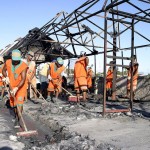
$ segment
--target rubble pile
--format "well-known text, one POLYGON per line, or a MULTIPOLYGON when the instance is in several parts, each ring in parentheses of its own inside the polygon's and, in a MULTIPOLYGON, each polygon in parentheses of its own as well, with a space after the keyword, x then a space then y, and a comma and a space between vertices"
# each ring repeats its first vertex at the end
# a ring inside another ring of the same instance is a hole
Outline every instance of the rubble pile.
POLYGON ((66 115, 66 117, 67 117, 79 120, 90 119, 94 118, 98 118, 100 114, 96 113, 98 112, 90 111, 91 110, 85 107, 80 106, 82 105, 56 105, 52 103, 48 104, 50 105, 43 106, 39 108, 38 113, 40 115, 55 115, 59 116, 57 115, 63 116, 61 115, 66 115))
POLYGON ((101 117, 100 116, 100 114, 96 113, 95 113, 87 108, 82 109, 82 106, 76 105, 58 105, 51 103, 47 104, 49 105, 43 105, 39 108, 37 109, 29 108, 29 111, 32 116, 38 121, 40 121, 48 126, 50 130, 50 134, 45 135, 45 139, 41 141, 37 138, 36 137, 25 140, 26 142, 24 150, 71 150, 102 150, 107 149, 114 150, 118 150, 117 148, 108 144, 105 144, 97 145, 94 140, 92 140, 87 136, 82 136, 78 133, 74 132, 70 132, 68 128, 66 127, 67 121, 71 124, 72 124, 79 121, 84 120, 101 117), (65 125, 64 127, 63 125, 63 120, 65 125), (65 118, 63 117, 66 116, 65 118))
MULTIPOLYGON (((138 83, 135 95, 135 99, 138 100, 150 100, 150 77, 148 76, 139 76, 138 81, 138 83)), ((127 78, 125 77, 121 77, 123 78, 118 81, 120 82, 117 82, 117 95, 125 95, 126 93, 127 78)))
POLYGON ((52 137, 46 136, 44 141, 42 142, 32 138, 29 138, 27 143, 25 146, 24 150, 119 150, 118 148, 112 145, 105 143, 103 143, 97 146, 95 143, 95 140, 90 140, 88 136, 82 136, 79 134, 75 132, 73 132, 63 138, 62 138, 62 137, 61 134, 60 134, 56 136, 50 136, 52 137), (60 140, 60 137, 63 139, 60 140))

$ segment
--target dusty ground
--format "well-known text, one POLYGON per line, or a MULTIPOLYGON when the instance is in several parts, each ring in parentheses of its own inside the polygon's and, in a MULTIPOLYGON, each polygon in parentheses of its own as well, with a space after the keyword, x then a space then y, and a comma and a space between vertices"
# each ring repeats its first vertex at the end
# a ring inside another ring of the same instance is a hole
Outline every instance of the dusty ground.
POLYGON ((77 124, 72 125, 70 126, 70 130, 77 131, 84 135, 88 134, 90 137, 91 138, 96 140, 96 142, 104 143, 107 142, 107 143, 115 145, 115 146, 120 148, 123 150, 142 150, 142 149, 146 150, 150 149, 150 132, 149 134, 150 126, 150 122, 146 120, 140 119, 141 118, 135 119, 130 118, 123 116, 125 117, 120 117, 112 119, 95 119, 83 121, 77 124))
POLYGON ((0 149, 3 150, 19 150, 24 148, 24 144, 22 142, 10 140, 10 135, 15 135, 15 130, 13 129, 13 125, 10 115, 8 111, 5 110, 7 109, 1 108, 0 109, 0 149))
MULTIPOLYGON (((3 109, 4 103, 0 103, 1 107, 0 120, 0 148, 5 146, 18 150, 22 149, 27 150, 31 149, 44 150, 109 150, 120 150, 118 149, 127 150, 150 150, 150 102, 134 103, 134 111, 132 116, 128 116, 122 113, 117 113, 107 114, 104 119, 100 113, 102 110, 102 104, 95 101, 91 99, 88 104, 84 107, 80 105, 71 105, 64 101, 59 101, 57 105, 52 103, 41 105, 42 100, 38 100, 39 102, 37 105, 32 102, 25 103, 24 110, 24 115, 28 125, 29 129, 37 129, 40 135, 36 137, 26 138, 18 138, 16 142, 10 140, 9 137, 11 135, 15 135, 15 131, 13 128, 12 116, 10 116, 8 109, 4 108, 3 109), (29 119, 29 115, 33 120, 29 119)), ((108 109, 112 109, 124 107, 128 106, 128 102, 119 102, 115 103, 109 102, 107 105, 108 109)))

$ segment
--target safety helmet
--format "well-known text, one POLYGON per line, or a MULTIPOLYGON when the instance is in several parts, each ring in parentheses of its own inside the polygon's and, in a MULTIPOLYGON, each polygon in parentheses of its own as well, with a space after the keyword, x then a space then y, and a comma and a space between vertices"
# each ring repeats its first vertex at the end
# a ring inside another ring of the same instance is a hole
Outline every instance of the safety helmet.
POLYGON ((16 61, 20 61, 21 59, 21 52, 17 49, 16 49, 12 51, 12 60, 16 61))
POLYGON ((57 60, 58 64, 63 65, 64 64, 64 60, 60 57, 58 57, 57 60))

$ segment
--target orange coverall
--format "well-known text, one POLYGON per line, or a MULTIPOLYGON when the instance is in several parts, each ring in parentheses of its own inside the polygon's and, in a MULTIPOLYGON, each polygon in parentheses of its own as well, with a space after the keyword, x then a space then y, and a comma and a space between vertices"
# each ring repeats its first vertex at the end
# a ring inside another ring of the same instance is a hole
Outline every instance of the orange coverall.
POLYGON ((92 86, 92 78, 93 72, 91 68, 89 68, 87 72, 87 82, 88 88, 91 88, 92 86))
MULTIPOLYGON (((137 87, 138 71, 138 64, 134 64, 133 69, 133 91, 135 91, 137 87)), ((128 71, 128 79, 131 79, 131 66, 128 71)), ((131 80, 127 80, 127 89, 130 90, 130 84, 131 80)))
MULTIPOLYGON (((3 80, 2 82, 3 77, 0 77, 0 89, 1 91, 4 86, 3 80)), ((4 65, 2 65, 4 64, 0 65, 0 74, 2 74, 2 70, 4 65)))
POLYGON ((76 61, 74 69, 74 84, 75 90, 87 90, 87 73, 86 66, 87 68, 86 61, 86 57, 84 56, 80 58, 76 61))
POLYGON ((106 79, 106 89, 111 89, 112 88, 113 74, 113 70, 111 68, 110 66, 107 72, 106 79))
MULTIPOLYGON (((27 68, 26 62, 25 64, 22 60, 20 64, 15 67, 12 64, 12 60, 10 59, 6 61, 6 68, 8 72, 8 76, 10 81, 10 86, 11 84, 12 89, 18 86, 18 85, 22 79, 21 77, 21 73, 27 68)), ((25 84, 20 88, 19 88, 15 96, 16 97, 16 101, 14 101, 14 100, 11 96, 10 101, 10 106, 12 107, 16 107, 14 106, 18 105, 22 106, 23 105, 26 92, 26 88, 25 84)))
POLYGON ((54 63, 50 63, 50 75, 52 79, 53 80, 50 80, 48 87, 48 89, 47 90, 52 92, 55 91, 59 91, 60 93, 61 89, 62 81, 61 73, 66 69, 64 68, 66 67, 62 66, 58 68, 57 67, 55 63, 54 61, 54 63))

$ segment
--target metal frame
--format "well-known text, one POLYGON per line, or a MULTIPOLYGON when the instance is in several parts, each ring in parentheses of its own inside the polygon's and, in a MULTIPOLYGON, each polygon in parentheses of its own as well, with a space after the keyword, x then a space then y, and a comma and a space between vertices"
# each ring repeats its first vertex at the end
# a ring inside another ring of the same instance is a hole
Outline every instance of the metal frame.
MULTIPOLYGON (((110 58, 111 57, 107 55, 108 49, 113 51, 113 56, 111 56, 113 59, 113 68, 114 72, 113 87, 113 94, 112 99, 116 99, 116 66, 121 67, 127 67, 123 64, 123 60, 131 60, 131 64, 133 67, 133 61, 134 49, 138 47, 146 47, 149 45, 150 39, 145 36, 138 32, 139 31, 134 30, 134 25, 140 22, 150 23, 150 20, 149 9, 145 10, 136 6, 128 0, 122 0, 118 1, 116 0, 112 1, 105 0, 102 6, 103 6, 102 9, 95 12, 90 13, 86 12, 92 7, 97 4, 98 4, 99 0, 90 0, 92 1, 88 1, 74 11, 70 14, 66 16, 64 13, 64 17, 62 21, 54 25, 56 29, 54 33, 50 28, 48 35, 53 35, 53 34, 61 36, 61 35, 63 36, 64 35, 59 32, 63 32, 66 36, 66 37, 70 38, 70 43, 65 43, 65 39, 63 44, 67 44, 67 47, 72 46, 72 48, 74 52, 75 58, 77 55, 77 50, 76 45, 81 46, 85 48, 89 51, 88 55, 94 55, 94 56, 100 53, 101 49, 102 48, 104 48, 104 93, 103 110, 103 114, 107 113, 108 112, 126 112, 130 110, 132 110, 133 100, 133 93, 132 84, 134 83, 131 83, 131 91, 130 104, 129 108, 125 109, 110 110, 106 110, 106 66, 110 65, 108 63, 107 65, 107 60, 108 56, 110 58), (130 29, 131 31, 131 45, 129 49, 131 50, 131 56, 127 57, 118 57, 116 53, 117 51, 126 49, 128 48, 121 48, 117 46, 117 38, 122 34, 130 29), (125 4, 126 3, 138 10, 138 12, 134 13, 134 14, 118 10, 119 5, 121 5, 125 4), (142 45, 134 46, 134 34, 137 34, 147 41, 149 43, 146 45, 142 45), (107 21, 112 21, 113 31, 113 41, 112 43, 109 39, 108 41, 107 35, 112 35, 108 31, 107 21), (103 19, 104 19, 104 26, 102 27, 94 22, 92 21, 92 17, 96 16, 103 19), (96 38, 101 38, 104 42, 104 47, 99 47, 101 46, 97 45, 92 41, 96 38), (85 21, 101 30, 100 34, 94 31, 88 26, 84 24, 83 25, 84 21, 85 21), (116 24, 118 25, 122 25, 126 28, 124 30, 120 32, 118 26, 118 30, 117 32, 115 28, 116 24), (74 33, 70 33, 73 26, 77 28, 79 30, 74 33), (116 63, 116 59, 122 59, 122 63, 121 65, 117 65, 116 63), (84 36, 88 34, 90 34, 91 39, 87 40, 84 36), (108 17, 108 13, 112 15, 112 17, 108 17), (104 32, 104 37, 100 35, 104 32), (100 15, 102 14, 106 14, 104 16, 100 15), (112 47, 108 47, 108 43, 110 46, 112 47), (91 45, 89 44, 91 41, 91 45), (117 9, 114 8, 117 7, 117 9), (66 28, 67 32, 65 30, 66 28), (87 41, 89 42, 84 42, 87 41)), ((131 69, 132 73, 131 80, 133 77, 133 69, 132 71, 131 69)), ((57 39, 55 42, 59 42, 57 39)), ((95 57, 95 62, 96 62, 96 58, 95 57)), ((95 64, 95 69, 96 67, 96 63, 95 64)), ((54 41, 50 41, 48 42, 52 42, 54 41)), ((45 27, 44 25, 43 30, 45 27)), ((144 2, 143 0, 142 3, 144 2)))

